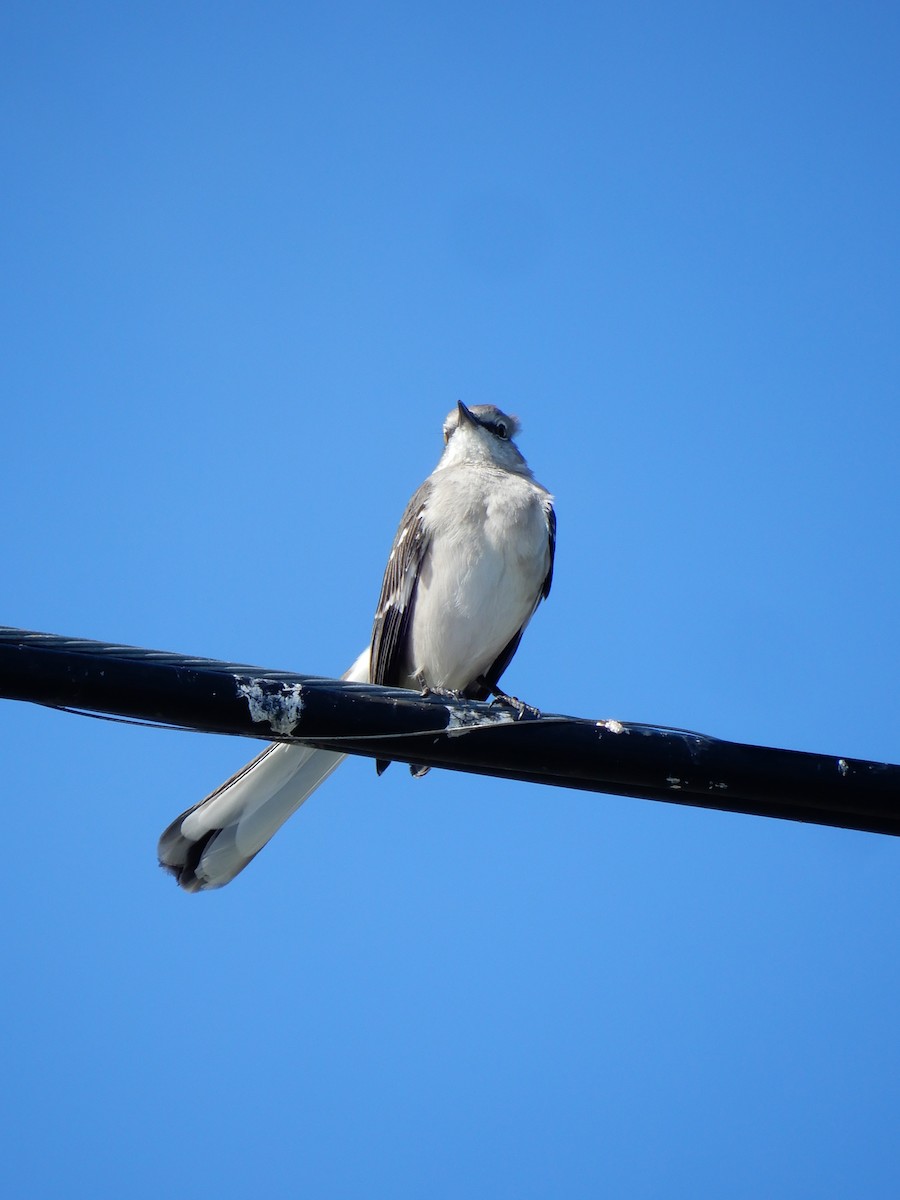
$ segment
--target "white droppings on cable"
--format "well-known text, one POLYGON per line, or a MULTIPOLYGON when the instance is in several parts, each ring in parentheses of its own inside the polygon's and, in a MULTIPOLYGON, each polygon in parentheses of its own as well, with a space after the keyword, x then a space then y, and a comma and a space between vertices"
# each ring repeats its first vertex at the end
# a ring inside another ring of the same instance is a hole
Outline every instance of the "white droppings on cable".
POLYGON ((284 735, 291 734, 301 718, 303 709, 303 690, 301 684, 285 684, 274 685, 269 681, 235 676, 238 694, 246 700, 251 718, 254 722, 267 723, 273 733, 284 735), (281 690, 272 690, 275 685, 281 690))
POLYGON ((449 716, 445 732, 450 737, 459 736, 474 729, 499 725, 506 725, 515 723, 515 717, 512 712, 499 708, 488 713, 481 711, 471 711, 447 705, 446 710, 449 716))
POLYGON ((598 728, 606 729, 609 732, 615 734, 627 733, 630 731, 620 721, 613 719, 609 719, 604 721, 599 721, 596 723, 598 728))

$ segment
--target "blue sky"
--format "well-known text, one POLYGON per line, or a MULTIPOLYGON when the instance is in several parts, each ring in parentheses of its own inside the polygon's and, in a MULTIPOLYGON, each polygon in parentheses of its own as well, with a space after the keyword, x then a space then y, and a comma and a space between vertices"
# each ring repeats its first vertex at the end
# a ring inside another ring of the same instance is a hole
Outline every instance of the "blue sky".
MULTIPOLYGON (((498 404, 523 418, 522 450, 558 501, 559 539, 555 585, 504 680, 512 692, 549 711, 670 724, 749 742, 900 762, 897 536, 900 18, 891 4, 755 3, 726 5, 7 4, 0 19, 2 517, 3 623, 324 674, 340 674, 367 641, 385 557, 407 498, 439 457, 441 420, 456 401, 498 404)), ((5 702, 0 707, 5 806, 2 1169, 9 1195, 157 1196, 162 1190, 331 1197, 896 1197, 898 1187, 900 848, 892 839, 433 772, 424 780, 350 761, 232 886, 211 896, 185 897, 154 865, 158 831, 256 751, 242 741, 118 726, 5 702)))

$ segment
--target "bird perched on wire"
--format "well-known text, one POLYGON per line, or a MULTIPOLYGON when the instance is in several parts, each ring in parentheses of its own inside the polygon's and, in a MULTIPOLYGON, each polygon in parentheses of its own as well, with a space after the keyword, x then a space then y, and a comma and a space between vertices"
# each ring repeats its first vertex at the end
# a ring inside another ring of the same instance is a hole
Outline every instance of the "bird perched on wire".
MULTIPOLYGON (((343 676, 344 680, 451 693, 481 701, 493 694, 516 704, 497 687, 539 602, 549 594, 553 572, 556 526, 552 495, 537 482, 513 440, 519 421, 491 405, 465 406, 461 401, 443 422, 444 450, 438 465, 410 499, 387 562, 370 645, 343 676)), ((274 743, 215 791, 174 820, 159 839, 159 860, 190 892, 219 888, 233 879, 346 756, 297 744, 274 743)))

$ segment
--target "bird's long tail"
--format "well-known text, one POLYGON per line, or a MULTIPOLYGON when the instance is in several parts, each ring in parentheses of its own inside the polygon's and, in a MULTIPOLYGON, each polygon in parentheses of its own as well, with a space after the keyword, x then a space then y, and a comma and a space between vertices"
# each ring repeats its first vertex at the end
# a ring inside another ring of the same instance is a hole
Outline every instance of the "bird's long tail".
MULTIPOLYGON (((180 815, 161 835, 158 847, 159 864, 172 873, 181 887, 190 892, 215 889, 229 883, 252 859, 308 797, 343 762, 344 754, 294 744, 274 743, 204 799, 180 815)), ((342 678, 352 682, 367 682, 369 677, 369 653, 366 649, 342 678)))

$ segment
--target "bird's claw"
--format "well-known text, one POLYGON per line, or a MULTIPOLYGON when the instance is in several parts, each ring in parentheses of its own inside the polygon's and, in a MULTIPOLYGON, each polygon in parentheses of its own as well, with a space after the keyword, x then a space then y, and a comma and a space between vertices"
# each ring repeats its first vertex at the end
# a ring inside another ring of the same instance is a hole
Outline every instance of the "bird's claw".
POLYGON ((463 692, 454 690, 424 685, 420 691, 421 698, 433 697, 446 700, 463 701, 467 698, 463 692))
POLYGON ((539 709, 526 703, 519 699, 497 690, 491 702, 492 706, 501 706, 511 709, 515 714, 515 720, 528 719, 532 720, 540 718, 542 714, 539 709))

